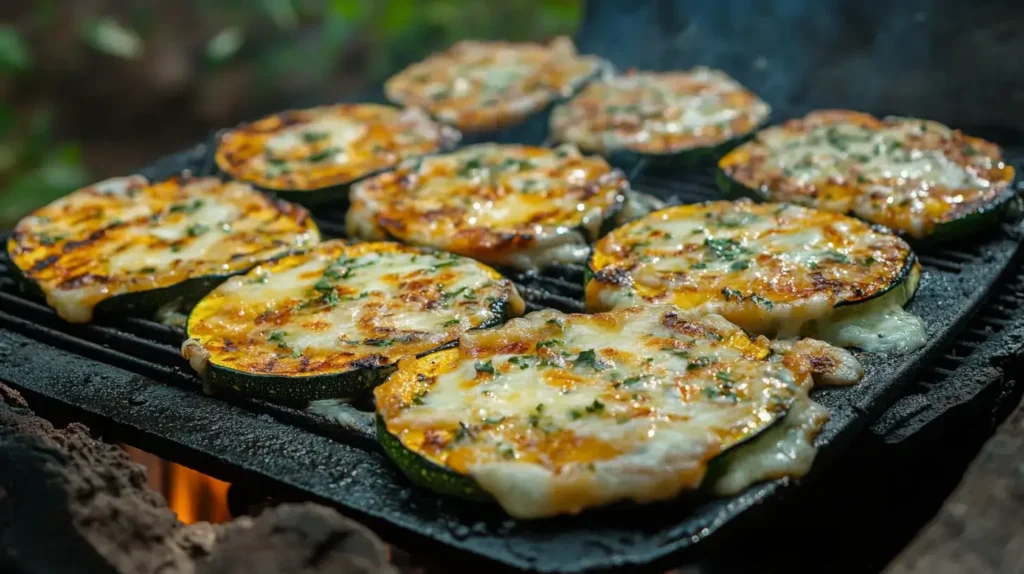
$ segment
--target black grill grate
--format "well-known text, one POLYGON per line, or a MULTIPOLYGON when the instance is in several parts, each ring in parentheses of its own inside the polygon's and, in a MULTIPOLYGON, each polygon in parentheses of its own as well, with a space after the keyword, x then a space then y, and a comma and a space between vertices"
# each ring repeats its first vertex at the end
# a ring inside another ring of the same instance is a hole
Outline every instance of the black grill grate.
MULTIPOLYGON (((255 475, 334 503, 417 537, 519 568, 562 571, 652 564, 696 547, 706 536, 743 513, 766 509, 787 480, 759 486, 731 500, 668 503, 636 513, 609 510, 543 524, 514 522, 487 508, 470 507, 411 488, 375 451, 365 416, 357 415, 345 423, 312 413, 241 398, 208 399, 198 395, 198 381, 178 354, 182 330, 135 318, 103 318, 93 325, 67 325, 45 305, 22 295, 10 277, 6 256, 0 258, 0 325, 75 354, 159 381, 146 387, 164 396, 165 404, 147 404, 150 415, 134 417, 139 409, 124 409, 123 375, 103 375, 114 372, 99 363, 63 359, 43 365, 35 355, 50 357, 55 351, 44 346, 8 355, 8 362, 0 361, 0 378, 34 393, 132 428, 134 433, 124 439, 152 434, 161 439, 148 448, 200 469, 233 464, 255 475), (306 452, 304 456, 331 458, 361 457, 359 488, 353 488, 348 468, 340 469, 341 480, 325 480, 321 474, 286 464, 296 456, 290 445, 298 441, 315 441, 323 452, 306 452), (237 448, 212 445, 211 429, 225 428, 244 435, 255 414, 265 427, 278 420, 271 447, 237 448), (166 423, 169 413, 201 430, 190 434, 166 423), (72 361, 88 374, 72 370, 73 381, 66 380, 72 361), (316 442, 317 435, 328 435, 339 442, 316 442)), ((927 279, 910 307, 927 320, 931 341, 927 350, 907 358, 864 357, 868 380, 854 388, 825 390, 814 396, 834 413, 820 440, 824 447, 817 465, 826 465, 853 436, 909 386, 913 391, 883 417, 902 422, 903 427, 929 417, 928 393, 948 392, 964 357, 986 346, 992 334, 1014 322, 1019 296, 1004 289, 985 313, 979 315, 964 338, 945 349, 1016 253, 1020 239, 1017 228, 1006 225, 968 247, 944 248, 920 253, 927 279), (926 363, 935 365, 922 382, 908 385, 908 377, 926 363)), ((583 267, 575 265, 545 272, 513 274, 531 310, 547 306, 573 312, 581 309, 583 267)), ((674 202, 687 203, 719 198, 710 171, 684 174, 643 174, 633 179, 635 189, 674 202)), ((188 168, 201 175, 212 168, 204 145, 143 169, 144 174, 156 180, 188 168)), ((341 235, 344 213, 321 210, 314 213, 326 235, 341 235)), ((9 335, 0 330, 0 354, 9 335)))

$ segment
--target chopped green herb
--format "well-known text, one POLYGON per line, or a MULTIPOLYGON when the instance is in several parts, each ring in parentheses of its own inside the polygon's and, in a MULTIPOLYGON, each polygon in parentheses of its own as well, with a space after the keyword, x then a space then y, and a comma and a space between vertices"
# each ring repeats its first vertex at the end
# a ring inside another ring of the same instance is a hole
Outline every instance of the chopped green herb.
POLYGON ((749 298, 750 300, 760 307, 767 309, 774 309, 774 304, 771 300, 764 297, 756 294, 752 294, 749 298))
POLYGON ((328 138, 330 133, 324 132, 315 132, 309 131, 302 134, 302 139, 307 143, 311 143, 328 138))
POLYGON ((830 260, 839 263, 849 263, 849 257, 842 253, 834 250, 830 250, 825 253, 825 256, 830 260))
POLYGON ((694 370, 708 366, 713 364, 717 362, 717 359, 715 357, 705 356, 695 358, 687 364, 687 370, 694 370))
POLYGON ((506 443, 498 443, 497 448, 498 453, 505 459, 515 459, 515 452, 514 447, 506 443))
POLYGON ((145 274, 151 274, 156 272, 156 268, 154 267, 146 267, 139 269, 139 272, 145 274))
POLYGON ((700 270, 705 269, 707 268, 707 264, 703 262, 699 262, 690 267, 692 268, 690 269, 700 270))
POLYGON ((481 169, 483 166, 482 161, 478 158, 474 158, 467 161, 458 172, 460 176, 466 176, 470 174, 475 170, 481 169))
POLYGON ((536 348, 540 349, 543 348, 553 348, 557 346, 564 346, 564 341, 557 339, 549 339, 547 340, 541 341, 536 344, 536 348))
POLYGON ((744 300, 743 294, 738 290, 726 287, 728 288, 723 288, 721 292, 727 302, 728 301, 735 300, 740 301, 744 300))
POLYGON ((580 419, 583 415, 582 411, 576 410, 570 410, 568 413, 570 419, 575 420, 576 420, 580 419))
POLYGON ((63 240, 67 237, 63 235, 52 235, 48 233, 44 232, 38 235, 40 244, 47 246, 51 246, 63 240))
POLYGON ((277 342, 279 347, 287 346, 283 339, 286 335, 286 331, 277 330, 272 332, 271 332, 267 338, 267 340, 273 342, 277 342))
POLYGON ((324 293, 323 299, 325 304, 331 307, 333 307, 340 303, 341 299, 336 290, 332 289, 324 293))
POLYGON ((397 341, 394 339, 364 339, 363 344, 376 347, 387 347, 392 345, 397 341))
POLYGON ((488 425, 499 424, 507 418, 503 416, 499 416, 497 417, 487 417, 483 419, 484 424, 490 424, 488 425))
POLYGON ((168 211, 171 213, 184 212, 193 213, 201 208, 203 204, 203 200, 196 199, 191 202, 171 205, 168 211))
POLYGON ((441 323, 442 328, 443 327, 449 327, 458 325, 461 323, 460 319, 452 319, 441 323))
POLYGON ((493 375, 496 373, 491 360, 484 362, 477 361, 474 366, 477 372, 484 372, 493 375))
POLYGON ((600 413, 604 411, 605 405, 601 402, 599 400, 595 399, 592 404, 587 406, 585 409, 587 413, 600 413))
POLYGON ((729 372, 725 371, 718 371, 716 374, 716 378, 723 381, 727 382, 731 382, 734 380, 729 372))
POLYGON ((336 286, 326 279, 321 279, 314 285, 314 289, 321 291, 333 291, 336 286))
POLYGON ((172 253, 177 253, 181 251, 182 247, 180 244, 174 243, 176 244, 172 244, 169 248, 172 253))
POLYGON ((745 212, 738 213, 730 213, 719 215, 715 220, 715 222, 718 226, 730 228, 737 228, 758 220, 758 216, 754 214, 745 212))
POLYGON ((622 381, 621 385, 626 387, 633 386, 639 384, 643 381, 643 376, 633 376, 628 378, 627 378, 622 381))
POLYGON ((702 393, 709 398, 714 399, 724 398, 729 400, 732 402, 737 402, 739 397, 736 393, 729 389, 725 389, 717 387, 706 387, 702 389, 702 393))
POLYGON ((520 356, 514 356, 508 359, 508 363, 514 366, 518 366, 522 370, 527 369, 534 364, 533 361, 537 358, 533 355, 524 355, 520 356))
POLYGON ((308 161, 314 163, 321 162, 330 158, 337 155, 341 150, 336 147, 329 147, 317 153, 313 154, 309 156, 308 161))
POLYGON ((186 230, 186 234, 190 237, 195 237, 203 234, 210 230, 210 228, 207 224, 198 223, 188 227, 186 230))
POLYGON ((595 351, 591 349, 580 352, 574 362, 574 366, 589 366, 597 370, 603 370, 609 367, 604 361, 602 361, 595 351))
POLYGON ((730 270, 734 271, 738 271, 745 270, 749 268, 749 262, 745 260, 740 260, 742 261, 737 261, 733 262, 730 266, 730 270))
POLYGON ((459 424, 459 428, 455 431, 454 438, 453 437, 454 442, 459 442, 467 438, 471 439, 475 438, 472 430, 470 426, 460 420, 459 424))
POLYGON ((872 256, 869 256, 861 260, 860 265, 865 266, 870 266, 876 263, 876 259, 872 256))
POLYGON ((689 352, 685 350, 679 350, 672 347, 664 347, 660 350, 665 351, 670 353, 679 358, 688 359, 690 356, 689 352))
POLYGON ((735 260, 738 256, 752 253, 748 249, 742 246, 736 241, 730 238, 709 238, 705 240, 705 244, 717 258, 729 261, 735 260))
POLYGON ((414 395, 411 402, 414 405, 420 406, 424 404, 423 397, 427 395, 427 391, 417 391, 414 395))
POLYGON ((431 267, 431 271, 435 271, 438 269, 455 265, 459 263, 458 261, 448 261, 444 262, 435 264, 431 267))

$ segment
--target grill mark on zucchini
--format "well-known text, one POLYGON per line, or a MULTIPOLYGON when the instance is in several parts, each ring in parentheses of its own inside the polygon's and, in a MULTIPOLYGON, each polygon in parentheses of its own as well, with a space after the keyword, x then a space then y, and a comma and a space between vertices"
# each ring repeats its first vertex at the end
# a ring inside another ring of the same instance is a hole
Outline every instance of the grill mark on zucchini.
POLYGON ((555 100, 569 96, 608 65, 598 57, 578 55, 570 39, 555 38, 550 44, 463 41, 406 68, 386 81, 383 89, 389 100, 403 105, 421 107, 437 118, 467 132, 489 131, 513 125, 542 110, 555 100))
POLYGON ((989 222, 997 221, 1013 198, 1014 168, 1004 163, 998 146, 927 120, 892 117, 879 120, 867 114, 843 110, 824 110, 759 132, 754 140, 734 150, 719 162, 718 184, 731 196, 743 195, 762 200, 788 201, 850 214, 884 225, 916 240, 944 241, 981 232, 989 222), (788 154, 815 149, 806 165, 793 167, 788 154), (869 145, 869 153, 853 153, 851 145, 869 145))
POLYGON ((767 119, 770 109, 766 103, 721 71, 700 67, 684 72, 633 72, 592 82, 573 99, 555 108, 550 119, 551 132, 557 141, 572 143, 586 150, 619 157, 632 153, 663 162, 683 163, 717 157, 744 139, 767 119), (715 109, 711 112, 728 115, 720 121, 707 121, 709 105, 715 109))
MULTIPOLYGON (((585 287, 587 308, 597 311, 644 302, 671 302, 683 308, 693 308, 721 314, 752 332, 788 336, 802 333, 803 326, 830 317, 837 308, 859 305, 886 295, 920 273, 915 254, 905 242, 885 230, 842 215, 799 207, 724 201, 667 208, 616 230, 597 243, 588 265, 590 274, 585 287), (712 227, 705 224, 710 219, 733 216, 754 216, 742 224, 712 227)), ((914 279, 914 288, 903 294, 900 306, 912 295, 917 283, 914 279)))
MULTIPOLYGON (((378 438, 384 449, 413 482, 444 494, 477 500, 494 498, 514 517, 533 518, 570 513, 620 500, 647 502, 672 498, 684 490, 700 488, 708 464, 716 457, 749 440, 781 418, 794 400, 805 400, 817 367, 834 372, 838 365, 803 357, 797 344, 786 358, 773 355, 765 338, 753 339, 720 317, 684 312, 670 306, 647 306, 593 315, 566 315, 549 310, 529 314, 502 327, 464 335, 457 348, 402 361, 397 372, 375 390, 378 438), (554 320, 561 344, 540 345, 552 336, 554 320), (604 368, 578 367, 579 356, 588 364, 600 360, 604 368), (674 345, 685 346, 688 352, 678 352, 674 345)), ((854 358, 845 352, 852 374, 862 373, 854 358)), ((813 349, 820 354, 828 346, 814 341, 813 349)))
POLYGON ((285 193, 303 203, 317 203, 343 197, 352 182, 392 168, 404 160, 451 149, 461 137, 454 129, 436 123, 420 110, 396 108, 377 104, 340 104, 336 105, 282 112, 233 129, 220 138, 215 156, 218 167, 233 178, 249 182, 263 189, 285 193), (324 124, 323 137, 309 138, 309 130, 324 124))
POLYGON ((225 183, 213 178, 174 178, 153 184, 138 176, 101 181, 53 202, 20 221, 6 246, 23 282, 34 284, 63 319, 73 322, 88 322, 95 312, 118 312, 141 313, 153 311, 172 300, 195 301, 220 280, 295 248, 318 242, 320 234, 306 210, 269 198, 240 183, 225 183), (218 222, 218 227, 202 238, 188 237, 183 228, 198 219, 218 222), (175 209, 184 202, 197 202, 205 206, 206 211, 175 209))
POLYGON ((283 257, 224 283, 194 307, 187 324, 188 340, 181 351, 201 376, 210 392, 228 390, 295 404, 317 399, 358 396, 388 377, 401 357, 418 355, 447 346, 464 331, 496 325, 522 313, 524 305, 513 284, 485 265, 454 255, 391 243, 346 244, 335 239, 308 251, 283 257), (447 316, 458 320, 440 325, 447 316))
POLYGON ((522 269, 534 269, 553 262, 584 262, 587 247, 632 199, 625 176, 598 157, 585 157, 569 146, 555 150, 517 145, 482 144, 461 149, 456 153, 434 156, 401 166, 395 171, 368 179, 354 186, 345 225, 350 236, 371 239, 394 238, 407 243, 425 245, 466 255, 489 263, 522 269), (525 192, 519 188, 522 180, 543 181, 545 190, 525 192))

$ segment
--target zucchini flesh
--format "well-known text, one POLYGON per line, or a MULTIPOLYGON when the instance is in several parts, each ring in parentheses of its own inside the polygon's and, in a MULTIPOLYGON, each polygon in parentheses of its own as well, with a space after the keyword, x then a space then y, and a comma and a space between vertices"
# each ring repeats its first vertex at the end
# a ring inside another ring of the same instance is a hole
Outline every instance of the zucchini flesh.
POLYGON ((860 306, 895 289, 896 293, 885 302, 900 307, 916 292, 919 269, 912 249, 899 237, 855 219, 835 213, 783 204, 758 204, 748 201, 722 201, 673 207, 653 213, 616 230, 595 244, 588 266, 590 273, 585 290, 588 310, 598 311, 644 303, 672 303, 682 308, 720 314, 751 332, 780 337, 808 336, 838 313, 837 307, 860 306))
POLYGON ((683 72, 652 73, 648 72, 609 76, 588 85, 572 100, 557 107, 551 118, 551 133, 557 141, 575 144, 584 150, 601 153, 621 163, 643 158, 657 165, 668 167, 695 165, 717 158, 742 141, 767 119, 771 109, 764 101, 722 72, 702 67, 683 72))
POLYGON ((61 317, 70 322, 89 322, 95 313, 125 312, 138 313, 152 311, 178 298, 193 302, 226 277, 246 271, 258 263, 319 241, 319 231, 306 210, 268 197, 238 182, 225 183, 213 178, 192 179, 174 178, 154 184, 139 176, 106 180, 82 189, 41 208, 19 222, 6 247, 23 281, 38 290, 61 317))
POLYGON ((366 243, 351 245, 334 239, 302 253, 285 256, 226 282, 196 304, 187 321, 188 339, 181 351, 203 378, 208 391, 232 391, 282 402, 300 403, 316 399, 356 397, 376 385, 394 370, 401 357, 423 354, 449 344, 467 330, 492 326, 523 312, 523 303, 511 282, 483 264, 458 256, 390 243, 366 243))
POLYGON ((413 64, 386 81, 384 88, 388 99, 400 104, 424 109, 441 121, 455 126, 468 134, 500 130, 520 123, 557 100, 571 95, 588 80, 607 67, 607 62, 593 56, 579 56, 570 38, 560 37, 547 44, 468 41, 458 42, 445 51, 413 64))
POLYGON ((345 198, 351 183, 392 168, 404 160, 451 149, 459 139, 458 131, 435 122, 421 110, 397 108, 379 104, 341 104, 277 113, 237 127, 220 136, 215 156, 218 167, 230 177, 251 183, 262 189, 280 193, 305 204, 316 204, 345 198))
POLYGON ((348 235, 365 239, 392 238, 410 244, 423 245, 458 253, 492 264, 519 269, 536 269, 551 263, 584 263, 591 243, 632 198, 625 176, 600 157, 582 155, 570 145, 553 149, 516 145, 483 144, 406 163, 396 170, 364 181, 353 187, 346 223, 348 235))
POLYGON ((681 311, 674 307, 654 305, 591 315, 568 315, 550 310, 535 312, 499 328, 464 334, 458 347, 403 361, 385 383, 375 389, 379 434, 384 449, 414 482, 445 494, 478 498, 485 493, 516 518, 536 518, 572 512, 621 500, 648 502, 671 498, 683 491, 699 488, 709 460, 759 434, 784 414, 794 400, 803 400, 813 381, 815 366, 827 363, 795 351, 785 357, 772 355, 767 339, 754 339, 720 317, 681 311))
POLYGON ((945 241, 983 231, 984 225, 998 219, 1013 199, 1014 168, 1003 162, 1000 149, 993 143, 961 133, 933 121, 893 117, 881 119, 865 114, 843 110, 826 110, 758 132, 755 139, 733 150, 719 161, 718 183, 729 196, 744 195, 763 200, 783 201, 846 213, 886 226, 916 240, 945 241))

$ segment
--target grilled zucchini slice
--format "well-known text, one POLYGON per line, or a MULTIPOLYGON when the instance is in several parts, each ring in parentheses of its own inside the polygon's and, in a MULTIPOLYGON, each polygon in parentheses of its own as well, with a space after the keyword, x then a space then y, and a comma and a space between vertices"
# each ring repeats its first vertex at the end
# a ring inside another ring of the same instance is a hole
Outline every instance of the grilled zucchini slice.
POLYGON ((917 290, 921 269, 908 243, 883 229, 837 213, 784 204, 759 204, 743 200, 711 202, 673 207, 652 214, 613 231, 596 243, 588 266, 590 275, 586 287, 587 308, 594 311, 646 303, 672 303, 682 308, 720 314, 750 332, 786 338, 799 335, 820 338, 840 346, 855 346, 868 351, 905 353, 921 347, 926 341, 923 321, 901 309, 917 290))
POLYGON ((331 106, 281 112, 238 127, 224 134, 219 140, 215 156, 218 167, 230 176, 305 204, 315 204, 346 197, 349 184, 370 175, 393 167, 403 160, 453 148, 460 138, 453 128, 437 124, 424 111, 374 104, 340 104, 331 106))
POLYGON ((399 169, 367 180, 353 187, 346 225, 349 236, 370 239, 392 238, 406 243, 429 246, 469 256, 487 263, 521 269, 537 269, 553 263, 585 263, 590 243, 615 224, 617 216, 640 216, 646 211, 631 192, 625 176, 598 156, 584 157, 571 145, 553 149, 515 145, 479 144, 445 155, 439 155, 404 164, 399 169))
POLYGON ((421 354, 449 344, 467 330, 496 325, 523 312, 524 304, 512 283, 481 263, 455 255, 386 242, 351 244, 334 239, 302 253, 288 255, 226 282, 200 301, 190 314, 187 326, 188 340, 182 345, 182 354, 202 377, 208 391, 233 391, 286 403, 357 396, 385 379, 401 357, 421 354))
POLYGON ((876 118, 870 115, 846 110, 824 110, 758 132, 755 139, 733 150, 719 161, 718 183, 729 196, 748 196, 755 199, 795 203, 853 215, 883 225, 911 238, 942 241, 979 232, 998 218, 1016 195, 1012 187, 1014 168, 1003 162, 1000 149, 993 143, 964 134, 933 121, 899 117, 876 118))
MULTIPOLYGON (((769 428, 811 389, 814 360, 772 355, 766 338, 753 338, 719 316, 688 312, 666 305, 651 305, 592 315, 568 315, 552 310, 537 311, 502 327, 464 334, 458 347, 400 362, 399 370, 375 390, 378 437, 386 451, 413 482, 444 494, 479 499, 493 498, 510 514, 523 519, 571 513, 625 499, 644 503, 671 498, 700 486, 710 460, 769 428)), ((844 357, 860 368, 848 353, 844 357)))
POLYGON ((265 196, 243 183, 225 183, 215 178, 173 178, 152 184, 140 175, 106 180, 74 192, 38 210, 18 223, 6 246, 17 271, 30 289, 38 290, 63 319, 76 323, 89 322, 95 313, 147 313, 179 299, 183 304, 195 301, 230 275, 244 272, 260 262, 319 241, 319 231, 306 209, 265 196))
POLYGON ((467 41, 457 43, 444 52, 438 53, 401 71, 386 82, 384 88, 389 100, 404 105, 425 108, 435 117, 468 133, 496 130, 517 124, 561 98, 569 97, 589 79, 608 66, 598 57, 578 55, 571 40, 561 36, 549 44, 467 41))
POLYGON ((664 164, 698 164, 714 160, 746 138, 769 117, 770 106, 723 72, 701 67, 692 70, 660 73, 645 72, 611 76, 590 83, 573 99, 556 107, 550 118, 551 133, 556 141, 575 144, 583 150, 618 158, 645 157, 664 164))

